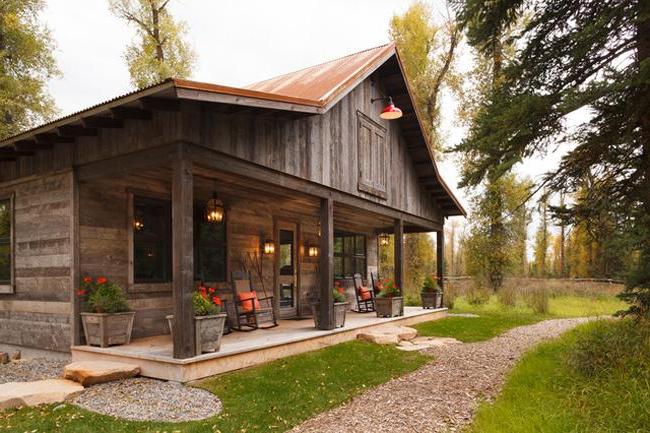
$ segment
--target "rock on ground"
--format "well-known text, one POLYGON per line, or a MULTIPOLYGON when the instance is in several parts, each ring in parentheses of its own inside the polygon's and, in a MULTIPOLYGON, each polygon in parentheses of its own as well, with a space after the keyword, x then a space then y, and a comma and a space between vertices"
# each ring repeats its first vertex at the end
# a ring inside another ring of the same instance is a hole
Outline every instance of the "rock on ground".
POLYGON ((10 364, 0 365, 0 383, 29 381, 33 381, 54 378, 60 378, 64 367, 68 361, 61 359, 31 358, 33 359, 23 359, 8 363, 10 364))
POLYGON ((355 432, 391 433, 404 432, 413 433, 459 431, 470 422, 479 401, 494 398, 501 388, 506 374, 525 351, 544 340, 552 338, 590 319, 549 320, 532 325, 512 329, 489 341, 467 344, 451 344, 429 349, 428 352, 435 355, 435 359, 416 371, 381 385, 355 398, 349 403, 319 415, 294 428, 291 432, 313 433, 317 432, 330 433, 355 432))
POLYGON ((133 378, 120 381, 105 383, 88 387, 85 392, 73 400, 74 404, 91 411, 124 419, 148 421, 169 421, 173 422, 201 420, 218 414, 222 408, 220 400, 214 395, 206 390, 190 387, 174 382, 168 382, 145 378, 133 378))
POLYGON ((397 344, 401 341, 406 341, 414 339, 417 335, 417 331, 416 329, 404 326, 396 326, 382 329, 359 333, 356 338, 366 341, 378 344, 397 344))
POLYGON ((137 376, 141 369, 136 365, 118 362, 102 361, 79 361, 68 364, 64 368, 63 378, 72 380, 85 386, 119 380, 125 379, 137 376))
POLYGON ((63 379, 47 379, 43 380, 30 382, 11 382, 0 385, 0 410, 25 406, 35 406, 41 404, 48 404, 61 402, 69 399, 84 391, 84 387, 75 382, 63 379))

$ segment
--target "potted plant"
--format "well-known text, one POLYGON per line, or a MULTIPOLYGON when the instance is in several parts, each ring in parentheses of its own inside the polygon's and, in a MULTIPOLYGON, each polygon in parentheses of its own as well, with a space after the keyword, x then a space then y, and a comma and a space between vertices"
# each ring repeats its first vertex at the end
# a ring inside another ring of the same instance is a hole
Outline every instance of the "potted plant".
POLYGON ((90 311, 80 312, 87 344, 105 347, 112 345, 126 344, 130 342, 135 312, 130 311, 123 288, 101 276, 95 280, 91 277, 87 276, 83 278, 81 286, 78 290, 77 294, 83 306, 90 311))
MULTIPOLYGON (((215 288, 201 286, 192 294, 192 302, 194 315, 193 319, 195 332, 195 355, 200 355, 201 353, 216 352, 220 350, 220 346, 227 314, 222 312, 222 302, 220 298, 215 295, 215 288)), ((173 339, 174 318, 173 314, 167 316, 169 328, 173 339)))
POLYGON ((376 312, 378 317, 396 317, 402 314, 403 297, 401 295, 400 289, 397 287, 394 281, 389 281, 383 285, 382 289, 375 298, 376 312))
MULTIPOLYGON (((346 300, 344 286, 343 288, 339 281, 335 282, 335 287, 333 291, 334 308, 334 324, 335 328, 344 327, 346 314, 348 303, 346 300)), ((320 302, 314 302, 312 305, 312 311, 316 328, 320 328, 320 302)))
POLYGON ((432 309, 441 308, 442 304, 442 290, 437 282, 438 278, 433 276, 426 276, 424 280, 423 286, 421 292, 422 306, 426 309, 432 309))

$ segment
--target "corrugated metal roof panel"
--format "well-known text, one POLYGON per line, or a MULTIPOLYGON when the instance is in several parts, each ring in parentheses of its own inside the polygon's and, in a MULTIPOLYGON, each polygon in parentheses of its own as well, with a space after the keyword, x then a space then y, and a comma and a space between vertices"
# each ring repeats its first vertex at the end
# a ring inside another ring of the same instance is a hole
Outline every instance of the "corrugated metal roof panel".
POLYGON ((323 105, 341 91, 345 89, 346 85, 368 70, 372 69, 376 62, 382 60, 388 55, 394 53, 395 48, 392 43, 370 49, 317 65, 285 74, 249 85, 245 87, 246 89, 317 101, 323 105))

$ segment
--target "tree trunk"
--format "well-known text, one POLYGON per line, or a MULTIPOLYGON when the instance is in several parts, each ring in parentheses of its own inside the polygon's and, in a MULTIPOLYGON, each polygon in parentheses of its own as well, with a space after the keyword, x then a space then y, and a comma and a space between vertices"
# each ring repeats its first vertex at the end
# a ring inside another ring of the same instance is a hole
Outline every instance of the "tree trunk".
POLYGON ((150 0, 150 4, 152 13, 153 31, 154 38, 156 45, 156 59, 160 61, 164 61, 164 53, 161 41, 160 34, 160 15, 161 9, 158 9, 154 1, 150 0))

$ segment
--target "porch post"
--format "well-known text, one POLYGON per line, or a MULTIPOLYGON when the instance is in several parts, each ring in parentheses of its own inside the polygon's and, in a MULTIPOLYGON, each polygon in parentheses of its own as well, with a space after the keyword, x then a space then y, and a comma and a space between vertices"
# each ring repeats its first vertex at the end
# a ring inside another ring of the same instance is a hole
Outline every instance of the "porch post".
POLYGON ((334 234, 333 225, 333 199, 330 197, 326 198, 322 198, 320 202, 320 225, 321 229, 320 246, 320 256, 319 260, 320 268, 320 329, 334 329, 333 302, 333 288, 334 284, 333 277, 333 252, 334 248, 333 243, 334 234))
POLYGON ((444 280, 443 282, 444 274, 444 228, 436 232, 436 265, 438 281, 440 288, 444 290, 444 280))
MULTIPOLYGON (((402 219, 396 219, 394 225, 394 273, 395 283, 400 289, 400 295, 404 296, 404 242, 403 238, 404 232, 404 225, 402 219)), ((403 314, 403 308, 405 300, 403 298, 402 305, 402 309, 401 313, 403 314)))
POLYGON ((187 358, 195 355, 195 345, 192 302, 193 284, 193 184, 192 165, 187 156, 181 149, 172 161, 172 238, 173 312, 174 312, 173 353, 174 358, 187 358))

